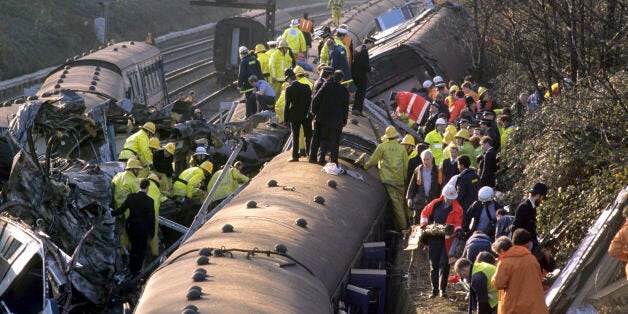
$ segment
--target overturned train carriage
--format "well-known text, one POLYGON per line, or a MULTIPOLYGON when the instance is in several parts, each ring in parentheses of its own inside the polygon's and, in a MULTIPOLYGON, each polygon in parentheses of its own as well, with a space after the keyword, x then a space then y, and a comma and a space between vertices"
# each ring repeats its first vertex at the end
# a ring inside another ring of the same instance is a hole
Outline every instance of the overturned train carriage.
MULTIPOLYGON (((375 170, 367 173, 348 164, 342 165, 354 175, 335 176, 321 172, 321 166, 304 162, 286 163, 289 153, 284 153, 269 162, 245 189, 215 215, 176 251, 151 275, 136 310, 137 313, 180 312, 189 304, 196 305, 201 313, 332 313, 336 301, 340 298, 343 283, 362 245, 381 216, 387 202, 386 195, 375 170), (208 265, 204 266, 198 264, 199 254, 204 247, 213 249, 208 265), (192 301, 187 299, 191 285, 202 288, 200 299, 192 301), (200 266, 207 274, 207 279, 195 282, 192 277, 200 266), (329 187, 326 182, 332 178, 338 183, 336 188, 329 187), (316 195, 324 198, 324 204, 313 202, 316 195), (256 201, 256 208, 247 208, 248 201, 256 201), (278 186, 270 187, 266 184, 271 180, 277 181, 278 186), (227 224, 233 227, 233 232, 224 232, 227 224), (303 219, 305 223, 296 224, 297 219, 303 219), (287 251, 282 254, 282 245, 287 251)), ((343 131, 342 153, 347 160, 356 159, 363 153, 371 153, 377 144, 367 118, 358 118, 343 131)))

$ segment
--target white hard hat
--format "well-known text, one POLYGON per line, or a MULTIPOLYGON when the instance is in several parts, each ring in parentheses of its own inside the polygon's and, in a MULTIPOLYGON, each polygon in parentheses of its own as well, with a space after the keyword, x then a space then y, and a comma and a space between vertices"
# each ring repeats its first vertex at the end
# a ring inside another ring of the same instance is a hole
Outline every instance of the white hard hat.
POLYGON ((278 44, 284 40, 282 36, 278 36, 280 37, 277 37, 276 42, 278 44))
POLYGON ((336 31, 339 34, 343 34, 343 35, 348 33, 347 29, 343 28, 337 28, 336 31))
POLYGON ((444 118, 438 118, 435 124, 438 125, 447 125, 447 123, 444 118))
POLYGON ((494 196, 494 191, 491 187, 487 186, 483 186, 478 192, 478 200, 481 202, 487 202, 492 200, 494 196))
POLYGON ((298 26, 299 24, 299 20, 297 19, 293 19, 291 22, 291 26, 298 26))
POLYGON ((430 80, 425 80, 427 81, 424 81, 422 85, 424 89, 425 88, 430 88, 433 84, 434 83, 430 80))
POLYGON ((451 185, 447 185, 443 188, 442 195, 444 198, 449 200, 453 200, 457 199, 458 195, 455 186, 451 185))
POLYGON ((433 79, 433 83, 438 86, 440 85, 444 85, 445 82, 444 81, 442 77, 440 76, 435 76, 433 79))
POLYGON ((269 46, 276 46, 277 44, 277 42, 275 41, 268 41, 267 44, 269 46))
POLYGON ((194 155, 207 155, 207 151, 206 151, 205 147, 200 146, 202 147, 197 147, 195 151, 194 155))
POLYGON ((239 48, 239 53, 242 54, 248 53, 248 48, 246 46, 242 46, 240 47, 239 48))

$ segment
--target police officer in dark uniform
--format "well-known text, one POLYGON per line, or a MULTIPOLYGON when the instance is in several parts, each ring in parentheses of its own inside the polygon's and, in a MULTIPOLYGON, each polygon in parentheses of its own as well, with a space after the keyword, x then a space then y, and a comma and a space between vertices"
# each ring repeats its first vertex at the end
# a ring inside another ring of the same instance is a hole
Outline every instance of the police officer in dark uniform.
POLYGON ((259 62, 254 54, 250 54, 248 48, 242 45, 239 49, 239 53, 241 60, 239 67, 238 83, 238 87, 241 92, 246 91, 245 93, 246 104, 247 108, 256 108, 256 98, 253 94, 253 86, 250 84, 248 79, 253 75, 259 78, 264 77, 261 70, 261 66, 259 62))
POLYGON ((373 70, 370 64, 370 60, 368 50, 376 40, 372 37, 368 37, 363 40, 363 44, 355 50, 352 61, 353 63, 351 69, 356 90, 352 113, 356 115, 362 115, 363 106, 366 90, 368 86, 368 81, 367 74, 373 70))
POLYGON ((295 73, 290 69, 286 69, 285 72, 286 80, 291 84, 286 88, 285 95, 285 100, 284 121, 290 122, 293 137, 292 158, 287 161, 294 162, 298 161, 299 153, 299 142, 300 128, 303 127, 305 139, 306 151, 309 152, 312 133, 311 122, 309 118, 311 99, 311 91, 308 85, 298 82, 295 73))
POLYGON ((155 234, 155 225, 154 200, 147 195, 147 190, 151 181, 147 179, 143 179, 140 183, 140 190, 138 193, 130 194, 120 207, 112 212, 112 216, 122 215, 127 209, 131 210, 129 216, 126 220, 126 230, 131 244, 131 248, 129 266, 132 275, 135 276, 140 272, 146 253, 148 245, 148 240, 153 238, 155 234))
POLYGON ((309 162, 314 163, 325 164, 325 155, 330 151, 331 162, 338 164, 338 156, 339 144, 342 128, 346 125, 348 117, 349 101, 349 93, 346 87, 340 84, 343 80, 343 72, 340 70, 336 70, 333 75, 333 79, 325 83, 313 98, 311 108, 314 119, 314 136, 311 147, 309 162))
POLYGON ((322 86, 329 80, 330 80, 334 71, 334 68, 330 66, 324 66, 322 67, 321 68, 321 73, 319 79, 315 81, 315 82, 312 89, 312 95, 315 95, 322 86))

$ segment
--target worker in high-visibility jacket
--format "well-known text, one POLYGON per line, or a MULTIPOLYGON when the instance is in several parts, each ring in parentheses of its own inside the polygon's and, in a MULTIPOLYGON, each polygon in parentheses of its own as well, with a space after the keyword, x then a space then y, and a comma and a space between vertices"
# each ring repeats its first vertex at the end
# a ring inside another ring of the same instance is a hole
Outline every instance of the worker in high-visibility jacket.
MULTIPOLYGON (((237 161, 227 172, 220 183, 215 193, 212 198, 212 201, 217 201, 222 200, 234 192, 240 185, 249 181, 250 179, 246 176, 241 173, 243 166, 242 162, 237 161)), ((207 186, 207 192, 211 189, 221 175, 224 170, 225 169, 221 169, 213 174, 213 175, 207 186)))
POLYGON ((404 147, 397 141, 399 135, 396 129, 392 126, 388 126, 385 131, 385 135, 381 139, 383 143, 379 144, 363 168, 368 169, 377 164, 379 171, 380 179, 387 191, 392 203, 394 225, 397 231, 406 230, 408 219, 408 214, 405 208, 405 202, 404 185, 406 178, 408 163, 408 155, 404 147))
POLYGON ((296 18, 291 21, 290 27, 285 30, 282 36, 285 42, 287 42, 289 46, 293 53, 297 53, 299 57, 300 56, 305 56, 307 48, 306 42, 303 33, 299 29, 299 22, 296 18))
POLYGON ((447 122, 442 118, 438 118, 436 122, 436 128, 428 133, 425 137, 424 141, 428 146, 434 157, 434 164, 439 165, 441 164, 443 158, 444 138, 444 131, 447 126, 447 122))
POLYGON ((284 122, 283 117, 284 117, 285 103, 285 91, 288 86, 291 84, 287 82, 283 82, 281 89, 282 87, 281 93, 277 100, 275 104, 275 113, 278 123, 282 124, 284 122))
POLYGON ((329 0, 328 5, 328 9, 331 9, 332 17, 332 23, 336 26, 340 24, 341 12, 344 6, 345 2, 344 0, 329 0))
POLYGON ((284 70, 292 67, 292 58, 289 52, 289 45, 285 41, 281 41, 278 45, 278 50, 271 55, 269 64, 270 70, 270 79, 271 85, 276 95, 280 94, 281 90, 281 86, 285 79, 284 74, 284 70))
POLYGON ((177 214, 180 222, 185 225, 190 225, 207 194, 206 187, 207 182, 211 177, 213 169, 213 165, 210 161, 206 161, 197 167, 191 167, 183 171, 175 181, 173 185, 173 193, 176 197, 175 201, 180 205, 180 209, 177 214))
POLYGON ((146 122, 141 128, 140 130, 128 137, 119 155, 118 160, 125 162, 131 158, 135 158, 139 160, 143 167, 151 167, 153 162, 153 154, 149 146, 149 136, 154 136, 156 129, 154 122, 146 122))
POLYGON ((159 177, 160 189, 162 194, 167 197, 172 197, 172 178, 174 170, 173 167, 174 156, 176 148, 176 145, 173 143, 167 143, 163 149, 159 150, 153 155, 154 159, 154 165, 153 172, 159 177))
POLYGON ((337 33, 337 39, 340 40, 345 48, 347 54, 347 58, 349 67, 351 67, 353 61, 352 56, 354 51, 354 47, 352 42, 352 38, 348 35, 348 26, 345 24, 341 24, 336 31, 337 33))
POLYGON ((147 195, 154 200, 155 225, 155 229, 154 237, 149 240, 149 245, 150 251, 153 256, 159 256, 159 236, 158 238, 159 211, 161 203, 168 199, 160 192, 160 179, 157 174, 151 173, 148 177, 150 183, 147 191, 147 195))
POLYGON ((260 43, 255 46, 255 53, 260 64, 261 70, 264 77, 264 80, 268 81, 268 80, 270 76, 269 61, 270 55, 268 54, 266 49, 264 45, 260 43))
POLYGON ((475 149, 469 140, 470 140, 470 135, 467 129, 462 129, 458 131, 455 137, 456 139, 456 144, 459 148, 459 156, 465 155, 469 157, 471 163, 471 167, 477 168, 477 161, 475 151, 475 149))
MULTIPOLYGON (((139 185, 137 176, 142 168, 141 162, 134 158, 131 158, 127 160, 125 171, 117 173, 113 178, 111 182, 114 194, 114 203, 113 205, 114 209, 118 209, 124 202, 130 194, 139 192, 139 185)), ((120 239, 121 243, 129 248, 130 244, 125 226, 125 219, 129 214, 128 209, 124 214, 119 216, 120 217, 117 221, 118 230, 121 230, 120 239)))
POLYGON ((306 43, 307 48, 311 48, 311 40, 312 42, 311 36, 312 30, 313 32, 314 21, 309 19, 309 17, 308 13, 303 13, 303 17, 298 20, 299 26, 299 30, 303 33, 306 43))

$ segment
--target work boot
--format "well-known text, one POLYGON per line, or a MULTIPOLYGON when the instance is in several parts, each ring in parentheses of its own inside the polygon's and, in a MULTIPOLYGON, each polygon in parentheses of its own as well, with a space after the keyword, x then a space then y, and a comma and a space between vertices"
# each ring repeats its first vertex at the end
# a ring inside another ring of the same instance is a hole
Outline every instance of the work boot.
POLYGON ((439 297, 446 298, 447 298, 447 293, 445 292, 447 291, 441 290, 439 295, 441 296, 439 297))
POLYGON ((427 297, 430 299, 432 299, 436 297, 437 296, 437 292, 435 291, 434 291, 427 297))
POLYGON ((297 158, 293 157, 287 160, 289 162, 297 162, 300 160, 297 158))

